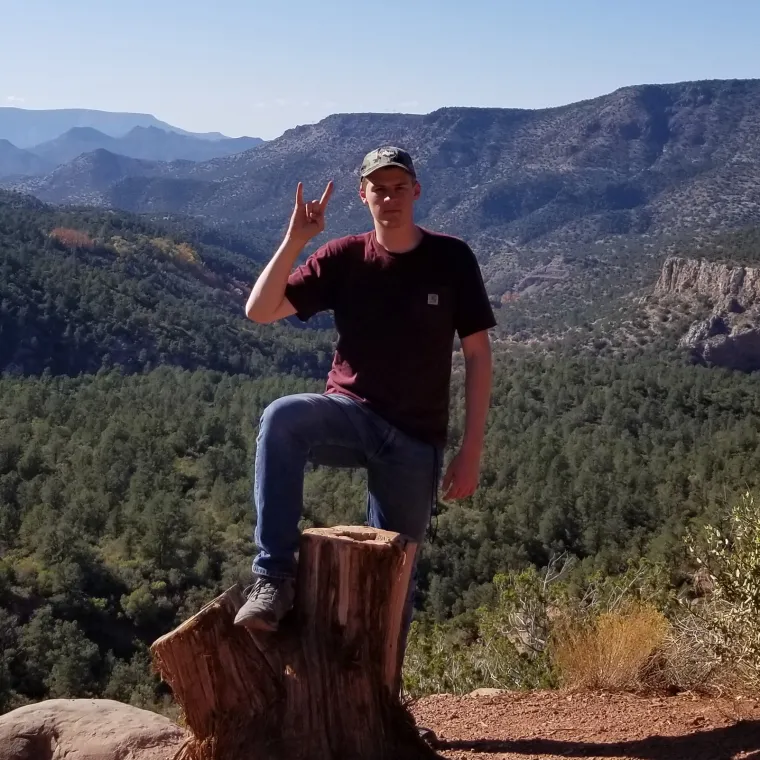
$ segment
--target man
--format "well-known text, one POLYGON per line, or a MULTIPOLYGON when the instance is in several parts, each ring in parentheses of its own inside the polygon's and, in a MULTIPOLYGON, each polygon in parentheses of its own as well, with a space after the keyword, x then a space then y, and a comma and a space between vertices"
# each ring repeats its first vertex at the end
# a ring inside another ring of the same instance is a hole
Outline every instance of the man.
MULTIPOLYGON (((255 629, 274 630, 293 604, 305 464, 366 468, 368 483, 367 517, 372 526, 402 533, 422 543, 437 495, 448 422, 449 386, 454 335, 459 333, 466 367, 466 421, 463 440, 443 479, 444 499, 464 498, 476 491, 491 384, 491 351, 487 330, 496 324, 474 254, 462 240, 424 230, 415 224, 413 210, 421 190, 410 154, 392 146, 370 152, 362 163, 359 196, 371 213, 374 228, 365 234, 348 236, 326 243, 293 271, 294 263, 309 240, 325 229, 325 213, 334 185, 329 181, 321 199, 304 203, 302 182, 297 185, 295 206, 282 244, 257 280, 246 305, 247 317, 266 324, 296 314, 303 322, 319 311, 333 310, 338 341, 325 393, 287 395, 268 406, 261 417, 255 466, 256 540, 259 552, 253 563, 254 582, 247 600, 236 616, 235 623, 255 629)), ((412 582, 404 626, 404 641, 412 613, 412 582)))

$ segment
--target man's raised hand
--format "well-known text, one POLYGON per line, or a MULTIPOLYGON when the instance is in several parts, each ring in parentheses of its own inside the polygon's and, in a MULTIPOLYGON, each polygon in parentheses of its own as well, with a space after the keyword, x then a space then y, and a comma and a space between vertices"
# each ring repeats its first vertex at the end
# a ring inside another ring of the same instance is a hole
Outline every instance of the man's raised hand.
POLYGON ((315 200, 305 203, 303 199, 303 183, 299 182, 297 186, 295 207, 292 214, 288 231, 288 236, 304 243, 323 231, 325 227, 324 213, 333 190, 333 183, 331 179, 327 184, 320 200, 315 200))

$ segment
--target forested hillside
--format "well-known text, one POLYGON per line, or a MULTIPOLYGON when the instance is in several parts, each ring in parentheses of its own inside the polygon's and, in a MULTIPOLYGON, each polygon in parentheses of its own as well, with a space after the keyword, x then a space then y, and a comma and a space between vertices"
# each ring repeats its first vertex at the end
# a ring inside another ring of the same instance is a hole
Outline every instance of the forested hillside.
POLYGON ((262 254, 237 242, 238 254, 224 247, 224 234, 199 233, 196 228, 167 220, 162 225, 125 214, 86 210, 57 211, 32 200, 0 193, 0 370, 20 374, 93 372, 115 365, 132 372, 165 363, 190 368, 202 367, 258 375, 280 371, 311 374, 326 371, 330 342, 326 333, 279 327, 262 328, 244 319, 243 306, 257 269, 254 257, 262 254), (277 338, 287 332, 285 341, 277 338))
MULTIPOLYGON (((323 388, 332 332, 286 325, 262 327, 247 323, 241 307, 261 253, 203 243, 198 229, 99 211, 59 211, 8 195, 0 208, 0 350, 4 372, 0 380, 0 710, 51 696, 103 695, 152 706, 160 696, 146 658, 146 646, 229 584, 247 579, 252 553, 251 469, 259 414, 268 402, 285 393, 323 388)), ((755 375, 692 366, 677 350, 633 342, 624 351, 590 350, 560 338, 554 344, 497 341, 494 392, 485 447, 481 488, 471 500, 443 504, 432 542, 423 551, 418 616, 442 621, 492 601, 496 573, 545 563, 563 550, 578 558, 577 576, 624 571, 628 559, 647 557, 665 562, 676 584, 687 568, 682 539, 686 527, 724 509, 736 494, 760 485, 760 399, 755 375)), ((305 525, 364 521, 363 474, 319 469, 306 474, 305 525)), ((461 357, 455 358, 451 456, 464 423, 461 357)), ((724 248, 728 260, 745 255, 724 248)))
MULTIPOLYGON (((245 580, 251 557, 250 469, 257 417, 267 402, 284 393, 321 387, 321 383, 288 376, 260 379, 205 370, 189 371, 166 367, 130 376, 114 372, 79 378, 6 378, 0 382, 0 602, 3 608, 1 681, 3 701, 67 694, 108 693, 129 700, 133 686, 149 689, 145 662, 132 673, 125 666, 144 646, 236 579, 245 580)), ((646 554, 681 565, 681 532, 692 519, 722 506, 734 493, 758 484, 760 468, 760 399, 754 378, 645 359, 636 362, 554 356, 500 359, 484 460, 483 487, 472 500, 443 505, 435 540, 424 553, 422 610, 440 619, 487 601, 494 573, 532 563, 542 567, 553 553, 566 549, 586 561, 585 570, 620 571, 627 558, 646 554)), ((363 521, 362 475, 321 469, 307 475, 305 520, 314 524, 363 521)))

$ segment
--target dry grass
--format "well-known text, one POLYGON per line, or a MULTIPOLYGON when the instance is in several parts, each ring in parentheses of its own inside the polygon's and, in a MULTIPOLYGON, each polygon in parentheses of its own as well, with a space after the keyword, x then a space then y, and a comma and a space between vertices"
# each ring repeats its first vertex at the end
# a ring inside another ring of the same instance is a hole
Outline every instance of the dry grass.
POLYGON ((617 611, 604 613, 587 623, 571 622, 559 626, 554 645, 554 662, 560 673, 564 685, 573 689, 599 689, 611 691, 634 690, 646 687, 647 671, 666 639, 670 626, 662 613, 650 606, 644 605, 634 605, 617 611))

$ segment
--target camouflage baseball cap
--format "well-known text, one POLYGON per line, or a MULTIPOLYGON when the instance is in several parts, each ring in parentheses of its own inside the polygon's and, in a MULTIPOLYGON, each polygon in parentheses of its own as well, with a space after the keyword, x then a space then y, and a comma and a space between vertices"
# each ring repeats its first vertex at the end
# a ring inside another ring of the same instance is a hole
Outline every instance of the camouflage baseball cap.
POLYGON ((389 146, 384 146, 372 151, 365 156, 362 163, 360 177, 364 178, 378 169, 388 166, 397 166, 404 169, 416 178, 416 174, 412 158, 408 152, 397 147, 389 146))

